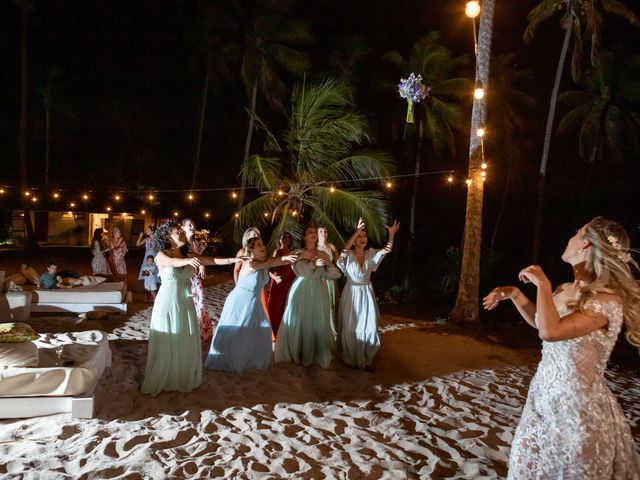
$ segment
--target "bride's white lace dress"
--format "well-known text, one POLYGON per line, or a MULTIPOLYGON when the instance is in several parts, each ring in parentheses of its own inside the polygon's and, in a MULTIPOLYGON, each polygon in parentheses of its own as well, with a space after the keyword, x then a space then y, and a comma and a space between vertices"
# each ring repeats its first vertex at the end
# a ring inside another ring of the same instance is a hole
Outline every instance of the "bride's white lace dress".
MULTIPOLYGON (((603 374, 623 323, 622 305, 615 301, 602 302, 594 301, 588 307, 606 316, 608 323, 606 330, 599 330, 578 338, 555 342, 543 342, 541 362, 531 383, 525 407, 514 437, 509 460, 509 479, 574 479, 578 480, 640 479, 640 457, 636 451, 630 428, 615 398, 606 385, 603 374)), ((571 312, 559 311, 564 316, 571 312)))

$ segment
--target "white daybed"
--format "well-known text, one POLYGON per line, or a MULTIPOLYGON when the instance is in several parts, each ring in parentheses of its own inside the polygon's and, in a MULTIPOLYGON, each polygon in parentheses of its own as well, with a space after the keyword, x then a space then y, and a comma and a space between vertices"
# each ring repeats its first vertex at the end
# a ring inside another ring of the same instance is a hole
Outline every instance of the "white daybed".
POLYGON ((127 291, 125 282, 105 282, 95 285, 80 286, 68 289, 37 289, 31 290, 32 297, 31 302, 31 312, 67 312, 84 313, 98 308, 102 310, 111 310, 126 313, 127 309, 127 302, 131 302, 131 293, 127 291))
MULTIPOLYGON (((0 368, 0 418, 23 418, 69 412, 73 418, 92 418, 94 411, 94 390, 106 367, 111 366, 111 354, 106 333, 98 330, 61 334, 41 334, 39 339, 32 342, 37 348, 37 367, 11 367, 0 368)), ((12 344, 3 344, 4 348, 12 344)))

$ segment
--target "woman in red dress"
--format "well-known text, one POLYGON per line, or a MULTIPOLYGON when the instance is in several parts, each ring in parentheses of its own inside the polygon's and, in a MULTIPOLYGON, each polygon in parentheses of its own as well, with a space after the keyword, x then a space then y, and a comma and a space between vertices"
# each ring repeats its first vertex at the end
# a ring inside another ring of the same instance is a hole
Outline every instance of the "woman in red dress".
MULTIPOLYGON (((274 335, 277 335, 278 330, 285 309, 288 292, 295 278, 295 274, 292 269, 290 264, 286 264, 273 269, 270 273, 271 277, 268 300, 268 309, 269 317, 274 335)), ((285 256, 290 254, 292 250, 292 237, 290 233, 286 231, 281 231, 276 242, 277 248, 273 254, 274 257, 285 256)))

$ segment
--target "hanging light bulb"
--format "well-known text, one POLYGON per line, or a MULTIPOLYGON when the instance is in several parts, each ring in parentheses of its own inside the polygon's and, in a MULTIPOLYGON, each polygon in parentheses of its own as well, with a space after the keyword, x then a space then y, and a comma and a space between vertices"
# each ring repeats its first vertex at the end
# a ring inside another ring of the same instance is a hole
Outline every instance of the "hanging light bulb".
POLYGON ((115 200, 118 201, 121 199, 120 195, 118 194, 117 193, 114 197, 115 200))
POLYGON ((111 207, 106 207, 106 211, 109 212, 111 211, 111 207))
POLYGON ((481 127, 477 129, 477 136, 481 138, 484 137, 485 133, 485 128, 483 127, 481 127))
POLYGON ((206 212, 205 212, 204 216, 205 218, 209 218, 210 217, 210 213, 206 212))
POLYGON ((84 199, 82 200, 87 200, 89 198, 87 194, 83 194, 82 198, 84 199))
POLYGON ((470 1, 466 3, 465 10, 465 15, 470 18, 474 19, 475 18, 480 14, 481 6, 480 8, 480 3, 477 1, 470 1))
POLYGON ((147 198, 151 201, 155 199, 153 198, 155 198, 153 194, 149 194, 147 198))
POLYGON ((282 196, 284 195, 284 191, 280 189, 279 189, 277 193, 279 195, 277 196, 282 196))
POLYGON ((386 181, 386 188, 389 189, 392 187, 392 182, 388 181, 387 183, 386 181))
POLYGON ((239 217, 239 213, 235 213, 235 217, 238 218, 239 217))
POLYGON ((269 213, 268 212, 264 212, 264 216, 267 217, 269 216, 269 213))
POLYGON ((71 208, 73 208, 77 205, 73 202, 71 202, 70 205, 71 208))
POLYGON ((141 210, 141 214, 144 215, 146 214, 146 210, 142 209, 144 210, 141 210))
POLYGON ((466 181, 466 185, 469 186, 472 184, 472 180, 471 179, 467 179, 466 181))
POLYGON ((2 188, 0 188, 0 194, 4 194, 5 192, 6 191, 2 188))
POLYGON ((335 192, 336 188, 333 186, 330 187, 330 192, 333 193, 335 192))
POLYGON ((482 83, 478 81, 475 86, 474 91, 474 98, 479 100, 483 98, 485 94, 482 83))
POLYGON ((25 191, 24 194, 27 198, 28 197, 31 195, 29 191, 25 191))
POLYGON ((453 176, 451 175, 449 175, 447 179, 448 184, 449 183, 452 183, 453 181, 453 176))
POLYGON ((232 198, 235 199, 236 199, 238 195, 237 194, 236 192, 232 192, 232 198))
POLYGON ((35 197, 32 197, 32 201, 33 203, 37 202, 38 198, 37 200, 37 197, 33 196, 35 197))
POLYGON ((173 211, 173 216, 176 217, 179 215, 179 212, 175 211, 174 213, 173 211))
POLYGON ((297 210, 293 210, 292 212, 292 216, 295 217, 299 214, 298 213, 297 210))
POLYGON ((484 162, 481 164, 481 168, 484 170, 488 169, 487 168, 487 164, 488 163, 484 162))
POLYGON ((189 194, 188 197, 188 198, 190 201, 193 200, 194 197, 193 194, 189 194))

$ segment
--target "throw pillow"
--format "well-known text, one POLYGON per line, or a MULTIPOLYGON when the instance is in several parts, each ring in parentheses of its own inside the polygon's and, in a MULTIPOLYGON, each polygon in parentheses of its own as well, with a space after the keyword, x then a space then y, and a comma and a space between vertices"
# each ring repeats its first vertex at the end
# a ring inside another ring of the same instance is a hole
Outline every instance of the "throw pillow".
POLYGON ((34 342, 28 341, 27 342, 15 343, 0 343, 0 368, 21 368, 38 367, 39 363, 39 354, 37 346, 34 342))
POLYGON ((16 322, 12 323, 0 323, 0 343, 15 343, 26 342, 38 339, 39 335, 34 331, 30 325, 22 322, 16 322))

